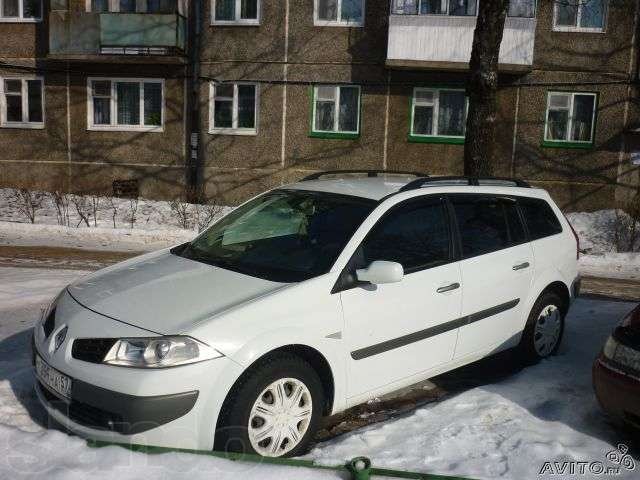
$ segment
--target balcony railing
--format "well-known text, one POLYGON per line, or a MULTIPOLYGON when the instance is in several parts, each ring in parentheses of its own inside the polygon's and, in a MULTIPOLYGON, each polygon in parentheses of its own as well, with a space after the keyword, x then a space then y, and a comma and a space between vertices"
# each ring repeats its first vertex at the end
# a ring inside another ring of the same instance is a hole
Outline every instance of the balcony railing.
POLYGON ((49 42, 50 56, 74 56, 108 54, 182 55, 186 48, 186 19, 178 13, 164 14, 132 13, 94 13, 59 11, 51 11, 49 19, 49 42))
MULTIPOLYGON (((389 19, 389 28, 387 62, 388 66, 407 67, 466 69, 470 59, 476 20, 476 16, 414 15, 391 15, 389 19)), ((505 71, 517 71, 528 70, 532 67, 536 24, 536 18, 507 17, 499 57, 499 68, 505 71)))

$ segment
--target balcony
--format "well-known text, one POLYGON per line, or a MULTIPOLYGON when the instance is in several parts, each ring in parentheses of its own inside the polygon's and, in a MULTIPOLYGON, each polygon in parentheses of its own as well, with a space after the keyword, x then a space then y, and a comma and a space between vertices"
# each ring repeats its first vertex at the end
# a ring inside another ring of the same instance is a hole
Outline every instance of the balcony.
MULTIPOLYGON (((389 19, 389 30, 387 56, 387 66, 394 68, 416 68, 450 70, 467 70, 471 54, 476 18, 475 16, 415 15, 391 15, 389 19)), ((504 72, 516 73, 530 71, 532 66, 536 24, 536 18, 521 18, 507 17, 499 58, 499 69, 504 72)))
POLYGON ((180 57, 184 55, 186 47, 186 18, 177 13, 95 13, 60 11, 51 11, 49 18, 49 57, 76 60, 96 60, 96 56, 113 56, 180 57))

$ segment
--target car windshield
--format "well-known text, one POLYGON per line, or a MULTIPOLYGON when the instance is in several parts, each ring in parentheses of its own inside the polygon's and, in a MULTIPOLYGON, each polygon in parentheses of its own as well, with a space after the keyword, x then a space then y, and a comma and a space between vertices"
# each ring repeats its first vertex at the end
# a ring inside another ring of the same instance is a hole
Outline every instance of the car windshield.
POLYGON ((230 270, 277 282, 298 282, 326 273, 331 267, 351 236, 376 205, 374 201, 362 198, 321 192, 290 190, 275 190, 256 198, 238 208, 205 231, 193 241, 173 251, 177 255, 230 270))

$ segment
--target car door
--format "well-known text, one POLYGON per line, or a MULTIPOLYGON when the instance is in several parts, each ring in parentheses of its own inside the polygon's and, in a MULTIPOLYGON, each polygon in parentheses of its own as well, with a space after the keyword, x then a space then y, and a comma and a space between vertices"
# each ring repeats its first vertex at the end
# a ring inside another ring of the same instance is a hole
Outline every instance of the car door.
POLYGON ((455 355, 456 359, 486 351, 497 351, 513 345, 522 327, 522 306, 527 298, 533 275, 533 255, 515 199, 488 195, 456 195, 450 197, 459 234, 461 256, 460 267, 464 292, 461 315, 468 320, 460 329, 455 355))
POLYGON ((377 259, 402 263, 404 276, 401 282, 381 285, 361 284, 340 292, 345 320, 345 343, 347 347, 348 397, 359 397, 375 390, 391 390, 403 383, 413 383, 412 379, 424 372, 452 360, 456 341, 462 294, 460 272, 453 258, 450 223, 443 198, 426 197, 411 200, 394 207, 379 220, 356 251, 347 269, 365 268, 377 259))

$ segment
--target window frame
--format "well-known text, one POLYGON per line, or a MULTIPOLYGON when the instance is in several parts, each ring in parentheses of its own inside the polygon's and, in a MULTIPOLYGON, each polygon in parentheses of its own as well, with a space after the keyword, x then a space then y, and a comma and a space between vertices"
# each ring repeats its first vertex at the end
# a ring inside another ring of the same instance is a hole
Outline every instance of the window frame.
POLYGON ((342 27, 363 28, 365 24, 366 10, 366 0, 360 0, 362 9, 362 20, 360 21, 341 20, 342 12, 342 4, 343 0, 337 0, 337 20, 324 20, 319 18, 319 0, 314 0, 314 7, 313 12, 314 26, 329 27, 342 27))
POLYGON ((412 143, 433 143, 456 144, 464 144, 466 136, 466 132, 463 136, 451 135, 440 135, 436 134, 428 135, 414 133, 414 125, 416 101, 416 93, 419 91, 429 91, 434 94, 433 111, 433 131, 437 133, 440 95, 440 91, 460 91, 465 93, 465 108, 464 117, 465 129, 468 114, 469 100, 465 89, 458 86, 451 87, 443 86, 433 86, 431 87, 413 87, 412 94, 410 100, 409 123, 409 129, 408 140, 412 143))
POLYGON ((321 138, 346 139, 354 139, 359 137, 361 133, 361 129, 362 89, 360 85, 348 84, 333 84, 329 85, 323 84, 319 84, 311 86, 311 101, 310 112, 311 116, 310 123, 311 129, 309 135, 310 137, 321 138), (337 129, 330 131, 316 129, 316 104, 317 92, 319 87, 331 87, 336 89, 336 97, 334 109, 334 125, 337 129), (341 89, 344 87, 349 88, 357 88, 358 92, 357 119, 357 131, 343 131, 339 130, 339 110, 341 89))
POLYGON ((24 17, 24 4, 25 0, 18 0, 19 15, 15 17, 5 17, 2 13, 5 0, 0 0, 0 23, 38 23, 43 21, 44 11, 44 0, 38 0, 40 4, 40 17, 24 17))
POLYGON ((597 122, 597 117, 599 97, 599 92, 587 91, 569 91, 549 90, 547 93, 546 110, 545 108, 543 139, 542 146, 546 147, 569 148, 592 148, 595 144, 595 138, 597 122), (573 112, 575 97, 576 95, 593 96, 593 107, 590 141, 571 140, 570 137, 573 125, 573 112), (568 136, 567 140, 548 139, 548 122, 551 98, 553 94, 570 95, 570 100, 568 110, 567 130, 568 136))
POLYGON ((608 17, 609 9, 609 0, 603 0, 603 24, 602 28, 594 27, 579 27, 582 16, 582 11, 585 4, 580 0, 574 0, 579 2, 577 9, 576 22, 576 26, 557 25, 558 11, 558 1, 554 0, 553 17, 553 25, 552 30, 555 32, 578 33, 597 33, 602 34, 607 32, 608 17))
POLYGON ((235 20, 218 20, 215 18, 216 14, 216 2, 219 0, 211 0, 211 12, 210 25, 228 26, 258 26, 261 24, 262 10, 262 0, 256 0, 257 4, 257 15, 256 19, 240 19, 241 11, 241 0, 235 0, 235 20))
POLYGON ((39 75, 32 75, 22 76, 11 75, 7 76, 0 76, 0 128, 27 129, 44 129, 46 121, 45 114, 45 88, 44 77, 39 75), (7 114, 6 95, 4 89, 4 84, 5 80, 17 80, 21 81, 21 96, 23 121, 18 122, 12 121, 10 122, 6 120, 7 114), (41 85, 42 122, 32 122, 28 121, 28 111, 29 107, 28 98, 28 80, 38 80, 41 85), (27 121, 23 120, 27 117, 27 121))
POLYGON ((227 135, 252 136, 257 136, 259 129, 259 120, 260 92, 259 83, 255 82, 247 82, 241 81, 239 82, 229 82, 225 85, 233 85, 232 114, 232 125, 237 125, 238 119, 238 86, 243 85, 255 86, 255 104, 254 108, 255 116, 255 123, 254 128, 224 127, 214 127, 215 111, 215 82, 209 82, 209 127, 208 134, 227 135))
POLYGON ((130 131, 141 132, 162 133, 164 130, 166 110, 165 79, 161 78, 142 78, 138 77, 134 78, 120 77, 87 77, 87 131, 115 131, 126 132, 130 131), (117 83, 138 83, 139 87, 139 111, 140 125, 125 125, 117 123, 117 83), (92 81, 107 81, 111 82, 110 89, 110 117, 111 123, 108 125, 94 124, 94 106, 92 88, 92 81), (162 100, 161 105, 161 120, 160 125, 144 125, 144 83, 159 83, 161 87, 162 100))

